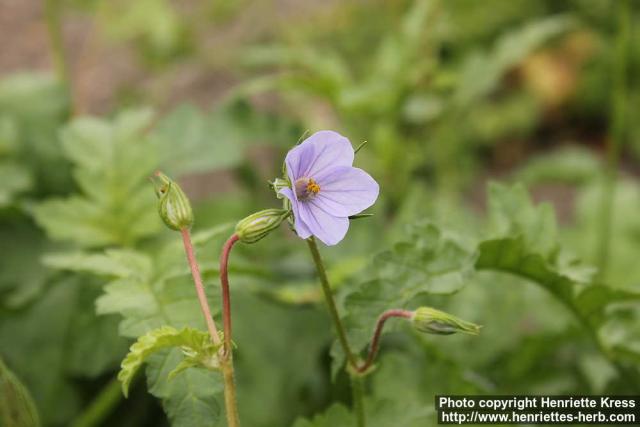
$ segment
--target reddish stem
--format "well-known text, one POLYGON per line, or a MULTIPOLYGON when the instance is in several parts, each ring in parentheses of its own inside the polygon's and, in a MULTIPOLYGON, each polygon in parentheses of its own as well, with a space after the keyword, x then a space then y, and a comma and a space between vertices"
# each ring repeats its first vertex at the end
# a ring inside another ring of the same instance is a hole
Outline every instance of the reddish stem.
POLYGON ((413 315, 412 311, 400 309, 391 309, 382 313, 377 320, 374 332, 371 341, 367 358, 362 366, 356 367, 356 371, 360 373, 366 372, 372 364, 378 352, 380 339, 385 322, 392 317, 409 318, 413 315))
POLYGON ((221 343, 220 338, 212 316, 209 307, 197 261, 196 260, 189 230, 187 229, 182 229, 181 232, 187 258, 193 278, 200 307, 206 322, 209 333, 213 343, 218 347, 221 343))
POLYGON ((228 262, 230 253, 233 246, 240 238, 234 233, 225 243, 222 250, 220 261, 220 270, 219 268, 222 292, 224 340, 225 353, 228 357, 231 353, 232 343, 231 318, 231 301, 228 276, 228 262))

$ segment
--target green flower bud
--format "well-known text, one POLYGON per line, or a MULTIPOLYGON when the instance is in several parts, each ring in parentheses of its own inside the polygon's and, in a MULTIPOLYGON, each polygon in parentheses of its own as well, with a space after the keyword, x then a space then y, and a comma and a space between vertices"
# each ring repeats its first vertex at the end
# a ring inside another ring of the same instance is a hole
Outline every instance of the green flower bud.
POLYGON ((160 172, 156 172, 152 180, 154 182, 156 194, 159 200, 158 208, 160 216, 166 225, 171 229, 179 231, 190 228, 194 221, 193 212, 189 200, 177 183, 160 172))
POLYGON ((414 327, 419 331, 432 334, 447 335, 453 334, 457 332, 475 335, 479 333, 481 326, 460 319, 447 313, 428 307, 421 307, 414 311, 411 321, 414 327))
POLYGON ((280 224, 292 213, 288 210, 282 209, 266 209, 250 215, 238 222, 236 226, 235 233, 243 243, 254 243, 258 241, 280 226, 280 224))

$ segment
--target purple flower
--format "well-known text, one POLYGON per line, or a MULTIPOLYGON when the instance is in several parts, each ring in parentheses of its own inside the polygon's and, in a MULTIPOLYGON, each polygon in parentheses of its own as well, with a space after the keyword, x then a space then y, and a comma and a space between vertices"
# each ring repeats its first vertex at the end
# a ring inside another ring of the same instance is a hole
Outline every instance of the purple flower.
POLYGON ((354 151, 348 139, 333 131, 318 131, 287 153, 286 160, 287 174, 293 188, 280 189, 280 193, 287 197, 291 203, 294 217, 296 231, 299 237, 305 239, 313 235, 327 245, 335 245, 343 239, 349 227, 349 216, 359 213, 373 204, 377 198, 379 191, 378 183, 368 174, 359 168, 353 167, 354 151))

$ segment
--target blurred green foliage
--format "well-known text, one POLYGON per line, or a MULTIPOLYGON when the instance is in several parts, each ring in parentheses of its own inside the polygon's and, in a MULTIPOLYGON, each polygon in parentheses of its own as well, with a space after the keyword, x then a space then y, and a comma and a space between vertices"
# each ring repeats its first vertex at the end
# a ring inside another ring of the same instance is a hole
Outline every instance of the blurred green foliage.
MULTIPOLYGON (((632 77, 626 94, 629 102, 626 139, 612 203, 611 245, 607 272, 597 271, 597 230, 600 226, 604 185, 602 152, 610 137, 613 45, 617 32, 613 1, 591 0, 453 0, 351 1, 302 5, 298 16, 277 17, 281 2, 237 2, 221 5, 195 1, 190 8, 168 0, 123 1, 69 0, 59 5, 96 21, 97 31, 112 43, 132 47, 146 74, 166 78, 179 67, 203 67, 207 73, 225 73, 233 83, 210 109, 191 103, 152 105, 158 98, 133 84, 114 90, 137 93, 100 117, 74 114, 74 92, 50 75, 25 70, 0 79, 0 393, 0 420, 7 420, 7 401, 18 416, 6 425, 43 426, 223 426, 221 384, 216 373, 199 367, 183 349, 185 334, 145 359, 146 370, 132 377, 128 400, 112 393, 112 384, 129 346, 139 337, 169 328, 197 335, 205 330, 178 235, 162 228, 148 176, 158 168, 180 178, 195 201, 194 241, 215 318, 219 318, 218 255, 235 222, 256 210, 279 206, 266 181, 280 175, 283 155, 308 132, 330 127, 349 137, 355 147, 368 140, 355 161, 381 182, 381 196, 370 217, 352 221, 347 239, 335 248, 322 250, 353 348, 364 352, 376 317, 387 308, 437 307, 484 326, 479 337, 435 337, 418 334, 402 321, 390 321, 374 373, 366 379, 366 410, 371 426, 422 426, 435 422, 434 394, 637 394, 640 387, 640 269, 636 259, 640 244, 637 120, 632 120, 640 94, 632 77), (212 29, 224 32, 235 25, 246 38, 226 39, 219 50, 208 51, 212 29), (189 368, 169 380, 169 371, 189 363, 189 368), (258 30, 251 27, 252 14, 265 22, 258 30)), ((303 243, 285 228, 252 246, 239 245, 230 262, 240 417, 247 426, 341 426, 355 423, 343 355, 335 342, 310 260, 303 243)), ((640 69, 640 36, 633 32, 626 64, 630 77, 640 69)))

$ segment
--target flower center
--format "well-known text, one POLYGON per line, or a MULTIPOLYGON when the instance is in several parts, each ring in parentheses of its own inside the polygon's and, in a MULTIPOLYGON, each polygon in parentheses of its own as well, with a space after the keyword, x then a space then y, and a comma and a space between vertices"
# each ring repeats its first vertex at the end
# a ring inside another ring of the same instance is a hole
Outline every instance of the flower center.
POLYGON ((316 196, 320 191, 320 187, 317 183, 313 178, 307 178, 303 177, 295 181, 294 186, 297 198, 300 200, 307 200, 312 198, 316 196))

